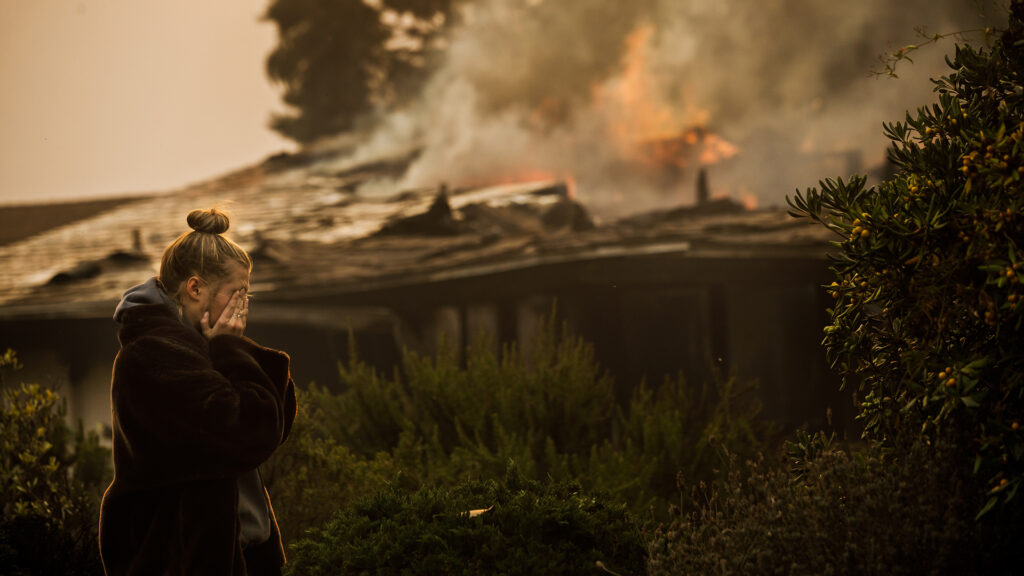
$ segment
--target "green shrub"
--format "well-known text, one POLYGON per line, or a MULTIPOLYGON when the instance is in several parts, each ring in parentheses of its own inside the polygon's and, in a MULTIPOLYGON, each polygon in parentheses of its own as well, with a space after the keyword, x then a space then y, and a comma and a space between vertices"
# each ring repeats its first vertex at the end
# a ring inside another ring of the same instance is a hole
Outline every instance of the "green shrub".
POLYGON ((656 389, 643 384, 635 389, 630 403, 618 421, 622 432, 591 453, 581 476, 597 487, 631 504, 638 514, 655 502, 664 503, 678 501, 680 482, 695 484, 724 478, 727 468, 724 455, 730 453, 751 459, 764 450, 774 450, 780 431, 769 422, 759 418, 760 405, 755 399, 756 383, 738 381, 734 374, 726 376, 714 370, 712 381, 695 384, 685 383, 681 377, 666 381, 656 389), (622 465, 609 469, 606 463, 622 459, 622 465), (617 480, 633 483, 625 485, 610 483, 617 480))
POLYGON ((500 478, 509 461, 514 461, 523 475, 533 479, 578 480, 587 489, 601 490, 616 500, 629 503, 636 512, 668 507, 663 502, 677 500, 677 477, 681 473, 690 481, 710 480, 718 473, 720 448, 751 456, 772 440, 772 429, 759 419, 752 385, 721 377, 694 387, 673 379, 657 387, 638 385, 628 406, 617 404, 613 383, 595 361, 592 346, 557 329, 553 320, 547 321, 537 337, 534 356, 527 360, 512 346, 497 355, 486 340, 477 340, 470 346, 464 368, 452 350, 444 349, 433 359, 406 352, 403 369, 386 379, 358 360, 354 349, 341 374, 346 388, 338 395, 313 385, 303 398, 310 409, 310 424, 316 437, 332 440, 363 460, 386 458, 412 485, 451 486, 466 480, 500 478))
POLYGON ((604 499, 585 494, 573 483, 540 484, 525 479, 512 467, 503 481, 466 482, 449 489, 425 487, 409 494, 393 485, 339 512, 322 528, 313 531, 295 546, 285 572, 294 576, 360 574, 427 574, 476 575, 485 574, 521 575, 531 574, 590 575, 602 573, 600 566, 622 575, 644 573, 645 551, 642 537, 623 506, 606 504, 604 499))
MULTIPOLYGON (((85 434, 80 428, 74 437, 64 423, 65 406, 56 392, 33 384, 22 384, 18 387, 8 386, 0 379, 2 398, 0 405, 0 508, 0 565, 4 566, 6 574, 102 574, 97 539, 98 507, 100 495, 110 478, 109 450, 100 446, 97 433, 85 434)), ((0 359, 0 369, 18 367, 17 357, 9 349, 0 359)))
POLYGON ((856 454, 833 449, 818 436, 812 450, 797 449, 800 473, 795 475, 779 467, 766 468, 762 461, 735 467, 726 487, 712 487, 693 493, 699 509, 659 528, 652 539, 649 576, 684 574, 974 574, 1015 573, 1024 559, 1019 542, 1024 525, 1019 514, 1007 509, 995 512, 993 523, 975 523, 977 478, 958 464, 961 449, 954 443, 940 441, 929 447, 919 443, 896 457, 875 447, 856 454))
POLYGON ((884 128, 892 144, 890 155, 899 172, 877 187, 866 188, 864 178, 830 181, 790 200, 794 215, 811 218, 840 235, 831 291, 836 300, 825 336, 827 353, 848 384, 859 387, 860 414, 868 437, 893 445, 900 442, 930 442, 939 435, 964 436, 969 447, 961 464, 985 478, 987 484, 978 494, 986 512, 999 501, 1011 501, 1024 480, 1024 243, 1024 3, 1013 0, 1008 29, 987 48, 957 46, 950 75, 935 80, 938 102, 884 128))
POLYGON ((1024 474, 1024 439, 1019 421, 1024 413, 1024 370, 1020 260, 1024 231, 1020 190, 1024 166, 1024 85, 1020 74, 1024 60, 1024 2, 1013 0, 1009 30, 987 50, 958 46, 951 75, 936 81, 939 103, 886 128, 899 173, 876 188, 867 189, 863 178, 829 181, 790 200, 794 215, 811 218, 841 235, 833 268, 837 277, 830 289, 836 301, 825 337, 827 354, 856 394, 869 445, 861 452, 838 450, 824 436, 801 434, 788 446, 790 469, 764 468, 761 462, 736 467, 726 485, 694 491, 697 510, 662 527, 652 540, 649 574, 998 574, 1019 572, 1023 560, 1024 504, 1014 496, 1024 474))
POLYGON ((320 526, 336 512, 366 494, 374 493, 397 474, 388 454, 381 453, 369 459, 358 456, 345 446, 338 445, 334 439, 316 434, 310 420, 309 411, 317 409, 300 389, 299 410, 289 438, 261 468, 264 481, 270 493, 283 540, 286 546, 298 540, 305 529, 320 526))

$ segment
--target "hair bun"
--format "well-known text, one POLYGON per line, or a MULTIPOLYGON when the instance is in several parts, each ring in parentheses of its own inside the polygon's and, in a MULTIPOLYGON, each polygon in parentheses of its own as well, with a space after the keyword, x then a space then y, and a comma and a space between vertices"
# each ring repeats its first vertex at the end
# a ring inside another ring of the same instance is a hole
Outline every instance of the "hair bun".
POLYGON ((203 210, 199 209, 190 212, 187 217, 187 221, 190 227, 197 232, 215 234, 222 234, 229 229, 230 223, 228 215, 213 208, 203 210))

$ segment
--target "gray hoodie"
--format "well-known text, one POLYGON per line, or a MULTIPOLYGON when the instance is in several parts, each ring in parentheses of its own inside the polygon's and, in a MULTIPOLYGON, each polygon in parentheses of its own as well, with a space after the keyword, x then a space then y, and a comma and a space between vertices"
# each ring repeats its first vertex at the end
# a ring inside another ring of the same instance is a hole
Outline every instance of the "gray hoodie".
POLYGON ((159 303, 163 303, 181 319, 182 317, 179 305, 168 295, 157 277, 152 277, 144 283, 131 288, 124 293, 121 301, 116 308, 113 316, 114 320, 120 323, 123 313, 130 308, 142 305, 147 305, 159 303))

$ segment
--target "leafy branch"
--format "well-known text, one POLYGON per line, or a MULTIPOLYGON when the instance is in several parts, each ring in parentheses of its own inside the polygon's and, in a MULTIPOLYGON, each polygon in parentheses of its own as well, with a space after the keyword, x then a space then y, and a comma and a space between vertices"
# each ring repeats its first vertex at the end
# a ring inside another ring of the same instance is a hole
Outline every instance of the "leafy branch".
POLYGON ((918 43, 909 44, 894 51, 881 54, 877 57, 882 67, 871 71, 870 76, 887 76, 893 78, 899 78, 896 69, 899 63, 905 61, 913 64, 912 54, 930 45, 936 44, 948 38, 953 38, 957 40, 964 40, 969 34, 983 33, 986 45, 990 44, 989 40, 996 31, 989 27, 964 30, 945 33, 929 33, 926 26, 918 26, 913 29, 919 39, 918 43))

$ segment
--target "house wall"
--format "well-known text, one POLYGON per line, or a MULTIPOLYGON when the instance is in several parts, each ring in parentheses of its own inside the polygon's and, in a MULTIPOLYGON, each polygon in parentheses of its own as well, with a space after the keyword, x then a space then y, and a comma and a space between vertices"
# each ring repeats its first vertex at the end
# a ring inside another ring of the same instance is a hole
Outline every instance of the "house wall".
MULTIPOLYGON (((828 302, 821 286, 829 281, 824 257, 801 255, 779 258, 695 258, 685 254, 572 262, 472 276, 426 284, 279 301, 266 297, 255 310, 246 334, 263 344, 291 354, 293 377, 301 387, 312 381, 339 389, 337 362, 348 359, 349 335, 354 335, 360 358, 388 374, 399 364, 401 348, 433 355, 444 342, 461 351, 473 336, 488 333, 495 348, 513 342, 529 357, 539 325, 554 309, 572 332, 593 344, 598 362, 612 375, 623 400, 642 379, 655 386, 669 376, 693 383, 710 381, 715 371, 757 381, 765 415, 787 426, 827 426, 830 412, 834 430, 854 436, 850 395, 838 391, 838 378, 828 369, 820 343, 828 302)), ((10 346, 20 351, 26 367, 25 377, 68 389, 70 419, 81 418, 86 426, 109 425, 109 374, 118 347, 112 319, 0 320, 0 348, 10 346)))
POLYGON ((828 368, 821 343, 829 302, 821 286, 830 280, 826 259, 821 253, 775 257, 697 258, 684 254, 568 262, 422 285, 339 296, 347 305, 372 304, 390 308, 398 319, 397 337, 401 345, 427 355, 434 353, 443 333, 448 343, 462 349, 481 328, 494 335, 495 346, 514 341, 528 357, 533 346, 532 335, 553 309, 570 330, 593 344, 598 362, 615 378, 620 397, 625 398, 642 379, 653 385, 681 375, 686 382, 707 382, 718 373, 757 381, 765 415, 786 426, 826 427, 856 437, 851 395, 840 391, 838 377, 828 368))
POLYGON ((81 420, 86 429, 109 427, 110 419, 109 388, 111 366, 118 349, 113 319, 65 318, 0 320, 0 349, 12 348, 17 352, 23 369, 11 375, 10 383, 36 383, 50 387, 59 392, 66 401, 68 424, 74 426, 81 420))
MULTIPOLYGON (((52 318, 0 320, 0 350, 11 348, 16 351, 23 369, 11 375, 10 383, 37 383, 56 389, 66 401, 68 425, 75 426, 81 421, 85 429, 100 429, 104 438, 109 437, 111 420, 110 409, 110 382, 112 366, 119 347, 116 336, 117 324, 110 318, 52 318)), ((295 318, 283 319, 279 310, 270 314, 278 318, 267 321, 257 319, 249 324, 247 335, 263 345, 287 351, 292 359, 292 377, 301 388, 313 382, 335 389, 339 387, 337 362, 348 358, 350 330, 355 337, 363 360, 383 370, 389 370, 399 359, 391 325, 383 326, 378 322, 360 325, 361 318, 348 323, 343 310, 339 324, 302 322, 295 318)))

